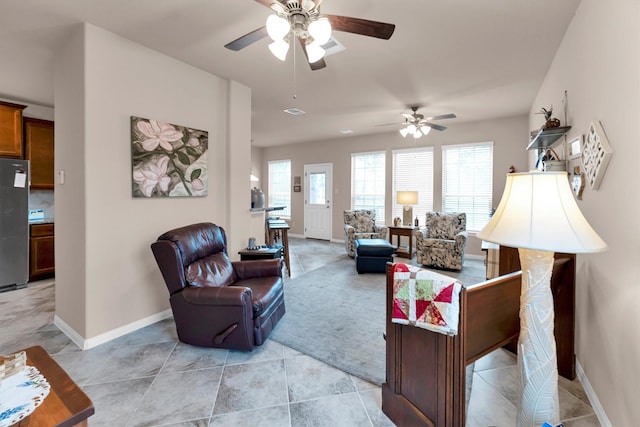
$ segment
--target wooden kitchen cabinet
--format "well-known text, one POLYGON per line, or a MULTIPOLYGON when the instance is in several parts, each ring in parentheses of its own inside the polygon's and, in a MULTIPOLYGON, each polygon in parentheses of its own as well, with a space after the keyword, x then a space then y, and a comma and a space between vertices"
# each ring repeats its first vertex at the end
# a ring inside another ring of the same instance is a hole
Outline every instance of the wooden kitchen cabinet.
POLYGON ((45 120, 30 118, 24 118, 25 159, 30 160, 31 174, 31 189, 54 189, 54 122, 45 120))
POLYGON ((0 101, 0 157, 6 157, 23 158, 23 141, 22 137, 23 121, 22 113, 27 106, 0 101))
POLYGON ((45 223, 41 224, 30 224, 29 281, 40 279, 53 276, 55 272, 54 251, 54 223, 45 223))

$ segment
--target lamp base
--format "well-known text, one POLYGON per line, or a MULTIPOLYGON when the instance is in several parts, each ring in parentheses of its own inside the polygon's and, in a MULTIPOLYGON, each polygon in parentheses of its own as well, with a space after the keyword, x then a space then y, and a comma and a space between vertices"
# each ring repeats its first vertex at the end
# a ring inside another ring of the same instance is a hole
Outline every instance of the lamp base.
POLYGON ((517 427, 530 427, 539 426, 546 422, 554 424, 559 423, 558 381, 556 347, 554 333, 554 308, 550 282, 554 259, 554 252, 525 249, 519 249, 519 253, 522 270, 522 285, 520 301, 520 333, 518 341, 518 349, 517 362, 520 373, 521 393, 518 404, 517 427))
POLYGON ((412 226, 413 224, 413 211, 412 206, 408 205, 405 205, 403 211, 403 226, 412 226))

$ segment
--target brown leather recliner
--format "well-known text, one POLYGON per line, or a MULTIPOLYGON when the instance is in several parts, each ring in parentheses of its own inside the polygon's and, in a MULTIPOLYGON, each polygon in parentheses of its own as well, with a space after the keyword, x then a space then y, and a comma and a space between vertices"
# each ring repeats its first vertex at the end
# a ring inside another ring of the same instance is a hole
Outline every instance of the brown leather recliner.
POLYGON ((161 235, 151 246, 154 255, 170 293, 170 302, 180 341, 197 346, 223 348, 249 351, 262 344, 285 312, 283 281, 281 261, 275 259, 231 262, 228 257, 226 235, 224 229, 212 223, 198 223, 169 231, 161 235))

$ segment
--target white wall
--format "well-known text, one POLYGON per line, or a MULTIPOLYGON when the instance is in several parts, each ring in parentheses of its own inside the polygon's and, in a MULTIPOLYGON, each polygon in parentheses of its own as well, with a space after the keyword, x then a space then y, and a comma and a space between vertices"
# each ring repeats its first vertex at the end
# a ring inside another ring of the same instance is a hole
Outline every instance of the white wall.
MULTIPOLYGON (((636 174, 640 140, 640 25, 640 3, 636 0, 619 0, 610 2, 583 0, 567 32, 531 109, 530 124, 532 129, 541 125, 541 118, 533 113, 552 104, 562 120, 562 96, 567 90, 567 124, 572 126, 568 140, 579 134, 585 134, 591 122, 597 120, 602 123, 614 152, 601 185, 597 191, 586 186, 582 199, 578 204, 586 218, 610 247, 606 253, 578 255, 576 298, 577 358, 612 426, 640 426, 640 406, 637 401, 640 379, 640 267, 640 223, 637 219, 640 211, 640 200, 636 174)), ((572 161, 570 171, 575 165, 581 166, 579 161, 572 161)))
MULTIPOLYGON (((168 309, 168 293, 151 252, 150 245, 160 234, 172 228, 202 221, 214 222, 224 227, 229 225, 228 213, 237 211, 238 222, 245 214, 248 224, 249 206, 239 209, 236 200, 249 200, 249 193, 228 195, 236 179, 228 171, 235 166, 249 168, 249 160, 229 156, 229 144, 237 144, 236 150, 250 152, 249 137, 229 135, 230 116, 247 115, 251 91, 239 85, 232 91, 230 82, 141 46, 89 24, 83 24, 61 51, 56 62, 56 170, 66 170, 65 185, 56 184, 56 315, 82 337, 88 339, 148 318, 168 309), (188 198, 134 199, 131 194, 131 172, 130 119, 132 115, 155 119, 209 131, 208 196, 188 198)), ((235 238, 246 242, 246 236, 236 234, 235 238)))
MULTIPOLYGON (((343 210, 351 208, 351 153, 387 150, 386 168, 387 178, 386 211, 387 223, 390 223, 392 200, 391 187, 392 165, 391 150, 421 146, 434 146, 434 195, 433 208, 438 211, 442 206, 442 159, 441 146, 445 145, 494 141, 493 206, 498 205, 504 186, 508 169, 512 164, 519 171, 527 170, 527 155, 526 148, 529 136, 527 116, 518 116, 486 121, 455 124, 447 123, 448 129, 443 132, 433 132, 419 140, 402 138, 397 131, 382 134, 358 136, 300 144, 263 148, 262 153, 262 164, 263 176, 260 183, 266 195, 268 188, 268 160, 292 159, 291 176, 303 176, 305 164, 333 163, 334 198, 333 205, 333 239, 344 240, 344 231, 343 210)), ((291 234, 303 235, 304 212, 303 193, 292 193, 292 209, 291 234)), ((466 253, 481 255, 480 241, 473 236, 468 242, 466 253)), ((424 225, 424 218, 419 219, 424 225)))

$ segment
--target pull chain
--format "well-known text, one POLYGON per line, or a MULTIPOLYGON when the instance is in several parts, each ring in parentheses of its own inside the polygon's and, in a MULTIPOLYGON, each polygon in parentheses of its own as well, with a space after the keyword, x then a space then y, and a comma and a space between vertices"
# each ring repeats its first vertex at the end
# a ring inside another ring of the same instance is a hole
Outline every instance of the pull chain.
MULTIPOLYGON (((293 100, 297 99, 296 88, 296 46, 294 41, 293 44, 292 48, 293 52, 293 100)), ((294 38, 295 41, 295 35, 293 38, 294 38)))

